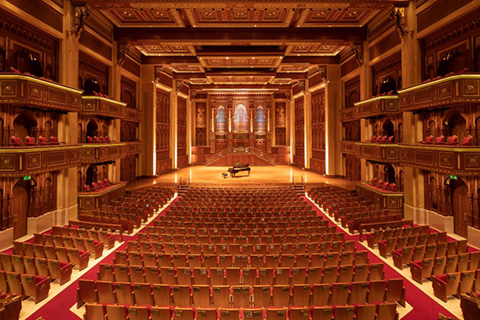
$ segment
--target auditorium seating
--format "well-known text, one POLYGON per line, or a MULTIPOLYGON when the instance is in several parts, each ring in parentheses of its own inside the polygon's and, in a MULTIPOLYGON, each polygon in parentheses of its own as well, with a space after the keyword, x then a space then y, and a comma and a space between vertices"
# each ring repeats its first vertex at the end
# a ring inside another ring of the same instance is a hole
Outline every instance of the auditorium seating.
MULTIPOLYGON (((156 218, 153 224, 143 229, 134 240, 127 241, 125 250, 116 251, 113 263, 103 263, 99 265, 97 280, 80 279, 77 306, 86 305, 86 320, 96 312, 100 316, 116 314, 133 316, 158 313, 176 319, 238 319, 245 316, 261 319, 278 319, 288 317, 294 319, 309 318, 317 308, 324 308, 324 313, 354 315, 357 311, 356 305, 370 305, 369 312, 378 317, 379 313, 385 313, 383 305, 395 306, 394 301, 404 305, 405 293, 402 279, 385 279, 384 263, 369 263, 367 250, 356 250, 355 241, 345 240, 345 233, 339 232, 325 220, 318 216, 306 201, 296 195, 291 188, 263 188, 253 189, 231 188, 191 188, 167 209, 165 215, 156 218)), ((393 320, 397 310, 390 307, 393 320)), ((365 313, 364 307, 357 312, 365 313)))

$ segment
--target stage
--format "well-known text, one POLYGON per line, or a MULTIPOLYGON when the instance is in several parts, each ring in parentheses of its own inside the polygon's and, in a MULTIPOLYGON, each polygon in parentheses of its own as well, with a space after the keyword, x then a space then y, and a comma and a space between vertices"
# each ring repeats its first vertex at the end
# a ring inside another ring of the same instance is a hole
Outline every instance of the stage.
POLYGON ((192 166, 180 169, 179 170, 164 174, 156 178, 151 178, 134 181, 127 186, 127 189, 133 189, 149 185, 153 183, 176 184, 180 182, 184 183, 188 180, 193 185, 204 185, 208 184, 217 185, 250 185, 261 186, 271 184, 275 185, 284 184, 299 183, 303 180, 306 183, 325 183, 334 185, 353 190, 355 189, 355 183, 344 179, 334 178, 327 178, 319 174, 288 165, 264 166, 251 166, 251 171, 249 176, 246 172, 241 172, 233 179, 229 174, 227 178, 223 178, 222 173, 228 173, 228 166, 206 166, 200 165, 198 166, 192 166))

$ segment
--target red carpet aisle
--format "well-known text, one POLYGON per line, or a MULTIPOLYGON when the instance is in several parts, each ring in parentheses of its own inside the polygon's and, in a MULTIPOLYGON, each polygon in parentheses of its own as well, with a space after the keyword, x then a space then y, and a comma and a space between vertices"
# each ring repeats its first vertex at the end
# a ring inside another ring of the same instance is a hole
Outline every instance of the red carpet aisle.
MULTIPOLYGON (((385 274, 385 278, 404 278, 404 286, 406 289, 406 301, 414 308, 401 320, 418 320, 422 319, 429 320, 437 320, 439 312, 450 317, 456 317, 437 303, 421 290, 418 288, 394 269, 387 264, 384 265, 385 274)), ((358 243, 359 237, 358 235, 353 236, 346 234, 345 238, 351 240, 355 240, 357 241, 356 245, 358 250, 365 250, 369 251, 369 258, 371 263, 382 263, 383 261, 377 256, 371 252, 359 242, 358 243)), ((319 216, 327 216, 319 210, 310 200, 305 197, 306 200, 309 201, 312 206, 317 212, 319 216)), ((337 231, 344 231, 337 227, 337 231)), ((331 226, 335 224, 331 222, 331 226)), ((401 308, 400 305, 397 310, 401 308)))

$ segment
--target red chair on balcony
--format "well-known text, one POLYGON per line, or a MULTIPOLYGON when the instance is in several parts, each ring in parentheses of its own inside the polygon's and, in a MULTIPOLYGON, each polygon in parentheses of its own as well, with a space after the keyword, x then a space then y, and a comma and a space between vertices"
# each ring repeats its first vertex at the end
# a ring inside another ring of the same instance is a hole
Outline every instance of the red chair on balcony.
POLYGON ((100 136, 99 140, 100 138, 100 143, 104 143, 105 142, 105 138, 103 136, 100 136))
POLYGON ((100 179, 97 183, 98 185, 98 189, 102 189, 103 187, 104 186, 102 181, 100 179))
POLYGON ((395 183, 391 183, 389 186, 389 191, 393 191, 392 192, 396 190, 396 184, 395 183))
POLYGON ((86 192, 90 192, 91 190, 91 189, 89 185, 84 185, 84 191, 86 192))
POLYGON ((422 142, 425 144, 433 144, 434 140, 434 139, 433 135, 429 135, 431 136, 427 136, 425 140, 425 141, 422 142))
POLYGON ((105 136, 105 142, 110 143, 111 141, 111 140, 109 136, 105 136))
POLYGON ((50 139, 50 144, 56 145, 60 144, 59 143, 58 137, 51 136, 50 139))
POLYGON ((391 143, 395 142, 394 141, 394 136, 389 136, 388 138, 388 142, 391 143))
POLYGON ((382 180, 378 180, 377 185, 378 188, 382 188, 383 182, 382 180))
POLYGON ((465 137, 462 140, 462 145, 465 146, 470 146, 472 145, 473 137, 470 135, 465 137))
POLYGON ((100 139, 96 136, 94 136, 93 140, 94 138, 94 143, 100 143, 100 139))
POLYGON ((381 141, 382 142, 387 142, 387 136, 382 136, 381 141))
POLYGON ((457 145, 458 143, 458 138, 455 134, 454 136, 451 136, 447 138, 447 144, 450 145, 457 145))
POLYGON ((25 145, 30 146, 36 145, 35 144, 35 139, 34 137, 26 136, 25 139, 25 145))
POLYGON ((92 143, 93 142, 93 138, 89 136, 87 136, 87 143, 92 143))
POLYGON ((9 139, 11 139, 11 144, 14 146, 21 146, 22 142, 21 144, 21 139, 17 137, 13 136, 9 139))
POLYGON ((376 142, 376 136, 372 136, 371 138, 371 142, 376 142))
POLYGON ((104 180, 104 185, 107 186, 111 184, 110 180, 106 178, 104 180))
POLYGON ((38 144, 41 145, 45 145, 49 142, 47 142, 47 138, 42 136, 39 136, 38 139, 38 144))
POLYGON ((381 142, 382 138, 381 136, 377 136, 376 141, 377 142, 381 142))
POLYGON ((435 139, 435 144, 445 144, 445 138, 443 135, 438 137, 435 139))
POLYGON ((97 183, 93 182, 92 185, 92 191, 96 191, 98 186, 97 183))
POLYGON ((371 181, 371 185, 374 186, 376 186, 377 182, 377 179, 375 178, 374 177, 371 181))
POLYGON ((383 185, 383 189, 388 190, 389 188, 389 182, 385 182, 383 185))

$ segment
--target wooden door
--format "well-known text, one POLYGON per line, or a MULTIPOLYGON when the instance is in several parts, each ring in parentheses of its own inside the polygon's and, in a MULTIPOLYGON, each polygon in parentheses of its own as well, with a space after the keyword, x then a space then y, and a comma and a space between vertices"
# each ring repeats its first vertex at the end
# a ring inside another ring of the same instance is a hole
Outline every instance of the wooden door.
POLYGON ((28 211, 29 193, 30 181, 26 181, 20 180, 15 184, 13 191, 13 201, 12 210, 14 215, 16 215, 16 219, 14 219, 13 225, 14 235, 14 239, 17 239, 27 234, 27 221, 28 211))
POLYGON ((466 184, 461 180, 456 180, 458 181, 453 181, 452 188, 453 186, 452 202, 454 217, 454 232, 460 236, 467 237, 468 230, 467 227, 467 223, 465 219, 467 215, 468 206, 468 202, 467 193, 468 193, 466 184))

